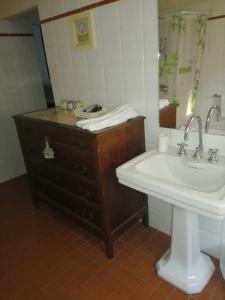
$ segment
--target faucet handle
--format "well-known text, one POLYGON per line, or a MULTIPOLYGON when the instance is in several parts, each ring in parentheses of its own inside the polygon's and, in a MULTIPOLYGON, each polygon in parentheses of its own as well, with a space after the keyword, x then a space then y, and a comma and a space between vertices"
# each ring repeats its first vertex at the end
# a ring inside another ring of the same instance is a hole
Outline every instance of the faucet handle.
POLYGON ((178 155, 182 155, 180 156, 184 155, 187 155, 187 150, 184 148, 189 145, 184 142, 181 143, 177 143, 177 146, 179 146, 178 155))
POLYGON ((193 158, 200 159, 204 158, 203 157, 203 149, 201 147, 197 147, 193 155, 193 158))
POLYGON ((219 150, 218 149, 210 148, 208 152, 208 161, 212 163, 217 163, 218 161, 217 154, 219 150))

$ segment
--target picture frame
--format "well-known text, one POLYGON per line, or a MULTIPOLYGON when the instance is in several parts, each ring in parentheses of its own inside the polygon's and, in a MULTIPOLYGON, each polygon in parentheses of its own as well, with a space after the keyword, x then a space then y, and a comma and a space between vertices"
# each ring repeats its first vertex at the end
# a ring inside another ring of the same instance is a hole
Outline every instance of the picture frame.
POLYGON ((72 28, 73 42, 75 49, 96 48, 95 35, 94 36, 93 20, 92 11, 88 11, 80 13, 79 13, 72 16, 71 19, 72 28))

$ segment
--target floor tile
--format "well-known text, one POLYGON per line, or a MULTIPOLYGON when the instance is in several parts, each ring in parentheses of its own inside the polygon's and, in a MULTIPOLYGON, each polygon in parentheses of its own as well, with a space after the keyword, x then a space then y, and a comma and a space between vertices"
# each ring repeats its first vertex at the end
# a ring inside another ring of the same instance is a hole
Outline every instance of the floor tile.
POLYGON ((170 237, 152 228, 147 228, 140 224, 135 225, 124 233, 115 243, 115 257, 111 260, 107 259, 104 253, 104 243, 97 237, 79 225, 71 218, 53 209, 49 206, 42 204, 39 210, 34 209, 32 202, 32 196, 26 176, 24 176, 0 185, 0 218, 1 222, 0 231, 0 280, 1 284, 0 293, 0 300, 153 300, 186 300, 225 300, 225 284, 220 271, 218 261, 213 259, 217 269, 202 293, 189 296, 158 277, 155 267, 155 263, 168 248, 170 244, 170 237))

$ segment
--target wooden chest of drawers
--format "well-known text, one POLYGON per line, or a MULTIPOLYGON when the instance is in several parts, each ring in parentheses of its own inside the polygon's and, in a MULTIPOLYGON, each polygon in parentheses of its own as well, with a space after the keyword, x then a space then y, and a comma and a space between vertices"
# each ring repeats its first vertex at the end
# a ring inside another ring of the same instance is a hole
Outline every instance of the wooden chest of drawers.
POLYGON ((92 133, 73 126, 32 117, 27 114, 16 116, 15 120, 28 174, 32 188, 34 204, 38 208, 40 199, 51 203, 73 216, 104 239, 106 247, 106 254, 109 258, 113 257, 113 241, 127 226, 136 222, 141 218, 144 224, 148 226, 148 216, 147 197, 141 193, 119 184, 115 172, 116 167, 145 151, 144 126, 144 117, 139 117, 115 127, 92 133), (54 152, 54 159, 45 159, 43 155, 46 139, 54 152))
POLYGON ((176 128, 176 115, 177 107, 173 105, 170 105, 166 107, 161 109, 159 113, 159 115, 160 127, 171 128, 176 128))

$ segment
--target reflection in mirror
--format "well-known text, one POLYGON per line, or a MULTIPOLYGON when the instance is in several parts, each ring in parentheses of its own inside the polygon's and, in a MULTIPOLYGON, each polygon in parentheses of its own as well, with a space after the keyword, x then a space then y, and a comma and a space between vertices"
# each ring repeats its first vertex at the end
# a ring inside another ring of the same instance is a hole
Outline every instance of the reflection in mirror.
POLYGON ((210 108, 215 105, 221 109, 221 118, 218 122, 217 113, 211 113, 208 133, 222 134, 225 135, 225 42, 225 0, 179 0, 175 1, 159 0, 159 52, 160 112, 160 127, 183 128, 192 113, 196 113, 200 115, 204 125, 210 108))

